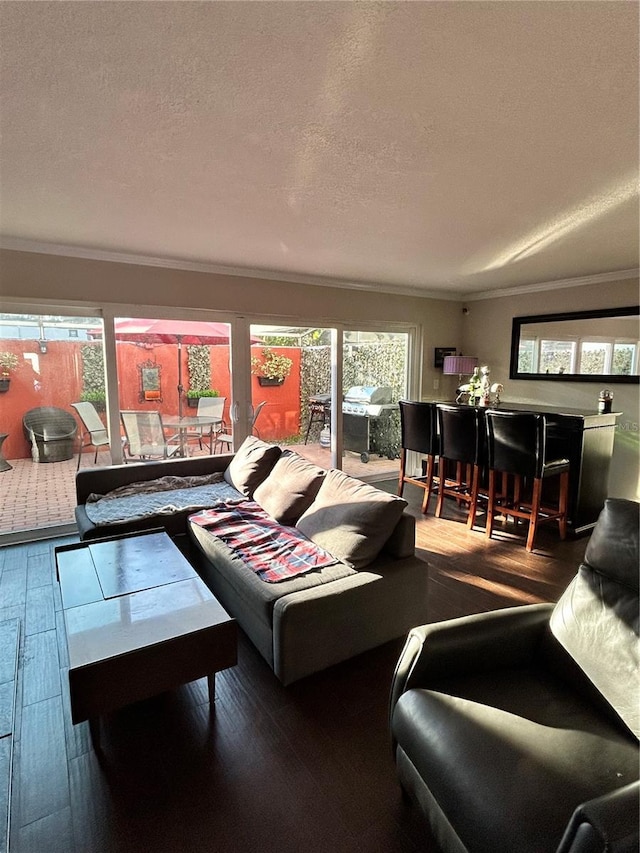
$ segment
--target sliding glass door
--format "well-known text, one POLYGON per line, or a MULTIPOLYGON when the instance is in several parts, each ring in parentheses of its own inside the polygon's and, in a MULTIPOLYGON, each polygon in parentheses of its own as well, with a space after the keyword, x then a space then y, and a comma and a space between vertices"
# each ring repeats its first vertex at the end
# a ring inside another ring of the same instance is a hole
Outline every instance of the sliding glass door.
POLYGON ((256 417, 254 432, 266 440, 283 445, 294 445, 297 452, 325 467, 338 467, 357 477, 368 480, 396 478, 399 470, 400 429, 398 400, 408 395, 411 333, 388 330, 341 330, 325 328, 251 325, 252 335, 260 340, 251 346, 252 404, 256 417), (337 399, 332 406, 332 388, 337 399))
POLYGON ((398 477, 399 468, 400 429, 398 400, 408 397, 409 359, 410 333, 379 330, 346 330, 343 335, 343 386, 344 392, 342 408, 343 442, 343 471, 365 480, 378 480, 398 477))
POLYGON ((323 467, 331 467, 331 330, 326 328, 251 325, 251 396, 253 413, 252 432, 264 440, 285 446, 295 446, 296 451, 323 467))
MULTIPOLYGON (((102 343, 96 341, 94 333, 102 330, 102 319, 97 316, 70 316, 16 312, 0 314, 0 514, 0 535, 18 538, 58 525, 72 525, 74 521, 75 493, 75 477, 80 446, 88 440, 88 429, 79 412, 86 405, 96 412, 101 425, 105 427, 105 375, 102 343)), ((93 463, 97 453, 97 464, 111 464, 110 447, 106 444, 86 446, 86 457, 93 463)))
POLYGON ((102 312, 79 309, 73 314, 0 313, 0 487, 4 496, 0 506, 0 538, 36 538, 49 528, 74 532, 75 470, 144 458, 126 432, 123 413, 140 413, 142 423, 161 422, 161 456, 184 456, 233 451, 248 433, 290 447, 324 467, 338 467, 364 479, 397 477, 399 440, 397 400, 406 394, 412 336, 410 332, 357 330, 311 326, 253 325, 243 317, 217 317, 207 312, 192 312, 185 319, 166 313, 164 317, 148 317, 154 312, 113 311, 106 305, 102 312), (202 426, 189 421, 208 407, 209 421, 202 426), (225 436, 217 442, 213 433, 225 436))
POLYGON ((174 318, 118 317, 114 319, 114 328, 121 438, 125 457, 147 458, 141 449, 154 441, 158 457, 196 455, 221 449, 222 441, 218 441, 218 433, 231 434, 232 395, 230 365, 231 327, 229 323, 210 320, 186 320, 174 318))

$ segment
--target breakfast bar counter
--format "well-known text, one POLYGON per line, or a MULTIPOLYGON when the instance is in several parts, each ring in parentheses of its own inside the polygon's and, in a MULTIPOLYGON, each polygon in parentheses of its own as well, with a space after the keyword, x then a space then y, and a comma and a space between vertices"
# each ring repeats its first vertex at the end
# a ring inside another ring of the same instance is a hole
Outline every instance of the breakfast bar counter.
POLYGON ((596 412, 573 408, 533 403, 515 403, 504 401, 485 407, 478 407, 481 412, 491 409, 508 412, 530 412, 546 415, 548 440, 547 458, 568 458, 570 463, 569 506, 569 530, 575 535, 590 532, 597 520, 608 493, 609 468, 613 451, 616 424, 619 413, 600 414, 596 412))

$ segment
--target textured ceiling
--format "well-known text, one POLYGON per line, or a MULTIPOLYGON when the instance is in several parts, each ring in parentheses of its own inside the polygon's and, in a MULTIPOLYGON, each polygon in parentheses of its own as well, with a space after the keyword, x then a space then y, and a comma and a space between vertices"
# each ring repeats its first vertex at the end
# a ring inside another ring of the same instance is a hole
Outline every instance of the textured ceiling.
POLYGON ((638 267, 638 7, 635 2, 117 2, 4 2, 0 3, 1 65, 0 232, 5 238, 299 276, 439 291, 470 293, 638 267))

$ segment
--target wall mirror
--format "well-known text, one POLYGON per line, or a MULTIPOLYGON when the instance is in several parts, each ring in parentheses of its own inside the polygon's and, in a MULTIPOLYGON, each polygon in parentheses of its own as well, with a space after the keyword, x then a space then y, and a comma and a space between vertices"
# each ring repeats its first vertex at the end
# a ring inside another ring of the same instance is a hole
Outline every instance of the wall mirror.
POLYGON ((512 328, 510 379, 564 380, 605 383, 639 383, 640 340, 639 306, 630 306, 623 308, 544 315, 514 317, 512 328))

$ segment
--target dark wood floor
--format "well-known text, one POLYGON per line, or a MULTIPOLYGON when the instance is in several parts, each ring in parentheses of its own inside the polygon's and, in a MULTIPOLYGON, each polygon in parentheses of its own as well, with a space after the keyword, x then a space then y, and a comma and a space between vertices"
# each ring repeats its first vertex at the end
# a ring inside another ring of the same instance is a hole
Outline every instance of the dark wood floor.
MULTIPOLYGON (((392 853, 396 851, 436 851, 436 846, 414 810, 402 801, 395 777, 387 731, 387 705, 390 682, 402 639, 284 689, 244 636, 240 637, 239 665, 216 676, 216 703, 210 714, 205 679, 109 716, 104 731, 105 760, 100 763, 91 747, 86 724, 71 726, 67 684, 67 657, 59 593, 54 574, 53 547, 71 539, 59 539, 0 549, 0 620, 19 617, 22 625, 15 738, 10 853, 109 853, 123 851, 238 853, 280 851, 392 853)), ((517 604, 556 599, 575 572, 588 540, 558 542, 556 530, 541 534, 539 551, 529 556, 511 528, 499 529, 495 540, 487 542, 480 531, 468 532, 454 504, 447 506, 445 519, 419 516, 420 491, 409 486, 405 493, 418 520, 418 553, 428 561, 430 621, 517 604)))

